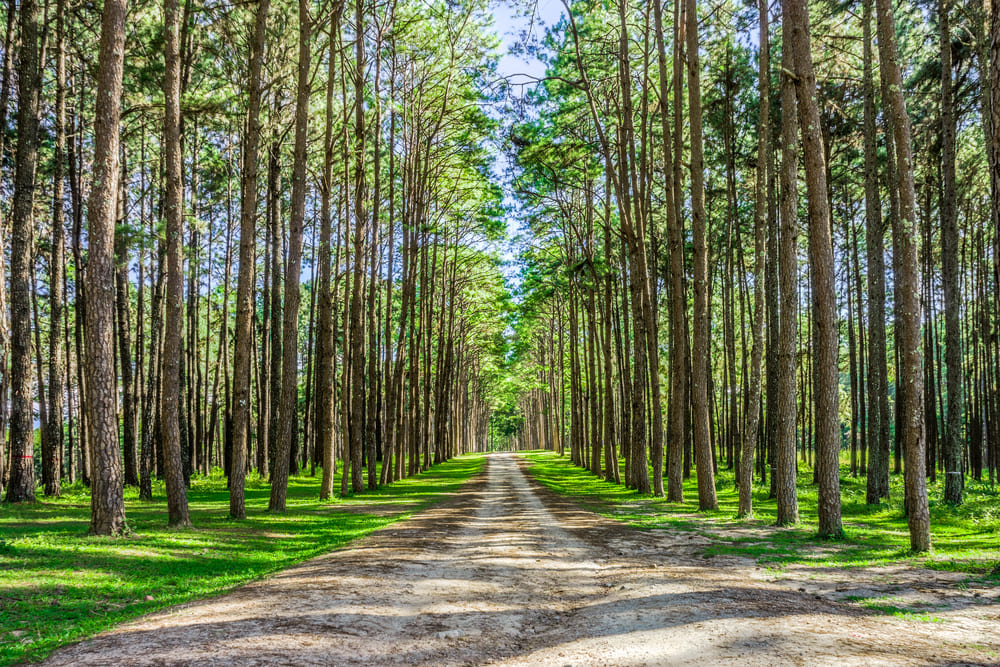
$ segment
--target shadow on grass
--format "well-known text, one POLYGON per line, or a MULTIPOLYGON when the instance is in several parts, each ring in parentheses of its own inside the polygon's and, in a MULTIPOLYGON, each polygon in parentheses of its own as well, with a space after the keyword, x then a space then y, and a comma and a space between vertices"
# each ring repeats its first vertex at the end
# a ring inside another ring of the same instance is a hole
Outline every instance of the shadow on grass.
POLYGON ((844 469, 841 476, 842 506, 845 536, 832 541, 816 537, 817 513, 817 488, 809 483, 812 475, 800 473, 798 490, 801 523, 776 529, 776 500, 767 497, 768 489, 761 485, 754 489, 754 519, 737 519, 738 494, 732 472, 721 469, 716 479, 719 510, 707 512, 698 511, 696 479, 684 480, 684 503, 669 503, 665 499, 646 496, 599 478, 553 452, 535 451, 521 454, 530 461, 529 471, 538 481, 558 493, 573 497, 583 508, 626 523, 640 530, 665 529, 696 532, 715 541, 706 550, 706 555, 726 554, 752 558, 763 565, 801 563, 832 567, 876 566, 901 563, 934 569, 964 572, 978 576, 988 576, 1000 555, 1000 488, 968 479, 965 504, 956 508, 935 500, 941 496, 941 482, 930 484, 933 554, 914 556, 909 548, 909 538, 902 504, 903 492, 901 475, 891 479, 891 501, 879 506, 865 505, 865 478, 851 478, 844 469))
POLYGON ((69 488, 63 498, 29 504, 0 506, 0 665, 41 658, 59 646, 103 630, 125 620, 169 606, 225 592, 235 586, 337 548, 368 533, 399 520, 457 489, 483 467, 483 456, 466 456, 441 464, 420 475, 353 496, 318 501, 319 477, 297 476, 289 480, 287 513, 267 513, 269 487, 258 479, 249 480, 246 496, 248 518, 244 521, 229 520, 226 481, 220 474, 193 480, 188 496, 194 530, 167 530, 163 483, 154 488, 154 502, 140 502, 129 489, 125 506, 132 535, 116 539, 88 537, 89 507, 81 488, 69 488))

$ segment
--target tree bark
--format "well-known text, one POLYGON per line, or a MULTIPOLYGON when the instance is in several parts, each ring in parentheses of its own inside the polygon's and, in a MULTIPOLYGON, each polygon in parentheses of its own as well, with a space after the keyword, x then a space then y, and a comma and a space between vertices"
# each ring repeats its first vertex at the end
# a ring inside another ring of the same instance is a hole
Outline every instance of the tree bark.
POLYGON ((262 66, 266 40, 267 17, 271 0, 259 0, 254 15, 252 50, 249 69, 247 119, 243 144, 243 183, 241 203, 239 261, 237 284, 237 308, 233 372, 234 376, 232 417, 233 421, 232 472, 230 479, 230 516, 235 519, 246 519, 244 491, 250 418, 250 404, 251 360, 254 342, 252 334, 255 231, 257 213, 258 159, 260 132, 260 112, 262 93, 262 66))
POLYGON ((183 237, 183 180, 181 141, 179 24, 179 0, 164 0, 165 58, 164 92, 165 100, 164 129, 165 179, 165 221, 166 253, 165 260, 166 278, 160 416, 160 428, 168 509, 168 524, 173 527, 188 527, 190 523, 183 473, 180 406, 181 396, 181 380, 180 357, 182 353, 181 335, 183 328, 183 267, 181 246, 183 237))
POLYGON ((906 503, 912 550, 920 552, 930 550, 929 515, 926 481, 923 421, 923 370, 920 345, 921 307, 919 300, 920 285, 917 252, 918 229, 917 224, 910 123, 906 108, 901 70, 898 60, 896 33, 891 0, 876 0, 881 71, 885 86, 887 111, 891 117, 897 166, 895 170, 899 195, 899 213, 893 229, 893 246, 894 292, 897 314, 899 371, 896 390, 905 409, 900 414, 900 438, 906 461, 905 477, 906 503))
POLYGON ((278 411, 279 423, 276 447, 277 458, 272 478, 269 508, 272 512, 285 512, 291 447, 298 421, 297 416, 298 376, 297 367, 299 306, 300 302, 300 277, 306 192, 306 153, 308 134, 308 108, 310 93, 310 34, 311 30, 308 0, 298 0, 299 26, 298 72, 292 186, 291 213, 289 223, 288 255, 285 268, 283 321, 282 380, 278 411))
POLYGON ((122 466, 119 452, 115 371, 114 364, 114 320, 115 298, 113 246, 120 174, 119 155, 120 104, 121 100, 125 37, 126 5, 124 0, 106 0, 103 11, 95 115, 93 178, 88 206, 89 240, 86 293, 87 407, 93 463, 91 493, 92 520, 89 532, 96 535, 117 535, 126 532, 122 466))
POLYGON ((319 247, 318 318, 316 350, 317 365, 315 423, 316 446, 322 453, 322 474, 320 499, 328 499, 333 495, 335 464, 334 435, 333 431, 334 417, 333 365, 334 349, 332 314, 333 302, 331 279, 332 205, 334 149, 334 136, 333 132, 336 46, 340 32, 340 17, 344 3, 340 1, 335 8, 330 28, 326 95, 324 143, 324 162, 322 180, 319 247))
POLYGON ((940 0, 939 9, 941 64, 941 92, 942 190, 940 210, 941 226, 942 277, 944 297, 947 406, 943 443, 943 460, 945 469, 944 502, 957 505, 962 503, 964 480, 961 464, 962 446, 963 399, 962 390, 962 363, 958 250, 959 237, 956 210, 956 133, 957 129, 952 80, 953 64, 950 21, 950 0, 940 0))
POLYGON ((780 223, 778 268, 779 274, 779 324, 777 366, 777 432, 775 440, 775 464, 773 479, 775 484, 777 512, 776 522, 779 526, 798 523, 796 437, 796 347, 798 323, 797 267, 798 203, 797 185, 798 165, 798 139, 797 102, 791 73, 795 69, 792 57, 791 31, 782 29, 782 70, 781 77, 782 143, 780 223))
POLYGON ((884 232, 878 178, 876 115, 874 91, 871 22, 873 0, 863 0, 863 26, 864 60, 863 78, 864 96, 864 157, 867 271, 868 279, 868 318, 869 326, 868 349, 868 392, 870 408, 868 419, 868 440, 869 444, 866 486, 866 503, 878 504, 889 495, 888 467, 890 412, 888 398, 888 377, 886 351, 885 305, 885 263, 884 232))
MULTIPOLYGON (((664 155, 665 191, 665 202, 671 304, 670 395, 671 405, 668 411, 669 431, 667 451, 667 500, 673 502, 683 502, 682 462, 684 433, 683 428, 683 416, 687 398, 683 369, 686 363, 687 342, 684 338, 684 326, 686 303, 684 284, 684 265, 681 223, 677 214, 675 184, 672 177, 675 157, 672 153, 672 143, 667 105, 670 89, 667 66, 661 2, 657 0, 653 5, 657 59, 659 74, 659 107, 664 155)), ((607 346, 610 352, 610 339, 607 346)))
POLYGON ((708 387, 709 375, 708 361, 710 336, 708 320, 709 297, 708 290, 708 258, 703 156, 702 111, 697 6, 697 0, 686 0, 687 66, 691 146, 690 153, 692 232, 694 259, 693 271, 694 287, 694 324, 692 336, 692 401, 694 446, 698 478, 699 506, 701 510, 715 510, 718 506, 715 489, 713 464, 709 425, 708 387))
POLYGON ((134 392, 133 362, 131 353, 129 280, 128 275, 129 266, 127 244, 124 230, 120 229, 116 231, 115 247, 116 259, 116 303, 118 323, 117 331, 118 345, 118 357, 121 379, 122 406, 122 425, 124 460, 124 476, 126 485, 137 487, 139 483, 136 444, 136 404, 134 392))
POLYGON ((49 395, 49 409, 48 440, 53 454, 49 457, 52 463, 45 485, 45 495, 58 496, 60 492, 64 446, 63 429, 63 397, 65 386, 65 372, 62 341, 65 328, 64 302, 65 296, 63 289, 65 268, 65 216, 64 211, 66 127, 65 19, 65 0, 57 0, 56 19, 56 63, 55 142, 53 152, 53 187, 51 245, 49 267, 49 373, 48 385, 49 395))
POLYGON ((354 131, 355 147, 354 183, 353 278, 350 305, 350 330, 351 350, 349 355, 351 364, 350 447, 351 490, 358 493, 364 489, 362 474, 362 460, 365 441, 364 426, 365 422, 364 401, 365 396, 364 375, 364 354, 360 346, 363 339, 362 297, 364 254, 364 240, 367 229, 367 215, 365 209, 365 124, 363 108, 364 100, 364 74, 365 70, 363 9, 362 0, 357 0, 355 4, 355 50, 356 68, 354 74, 355 97, 354 102, 354 131))
POLYGON ((796 93, 804 153, 804 162, 808 200, 810 253, 812 262, 812 296, 814 307, 814 381, 816 474, 819 485, 818 513, 820 537, 842 535, 839 466, 840 430, 838 411, 839 385, 839 334, 835 285, 835 270, 831 232, 825 152, 821 130, 822 121, 817 100, 817 89, 812 60, 808 6, 806 0, 783 0, 783 29, 789 32, 796 77, 796 93))
POLYGON ((37 157, 40 85, 38 44, 39 12, 36 0, 22 0, 19 17, 21 26, 18 74, 17 146, 15 156, 15 181, 11 216, 10 319, 11 360, 10 373, 11 388, 10 437, 9 441, 11 462, 6 497, 7 502, 29 502, 35 499, 32 366, 31 357, 31 297, 30 282, 33 271, 33 222, 32 215, 37 157))

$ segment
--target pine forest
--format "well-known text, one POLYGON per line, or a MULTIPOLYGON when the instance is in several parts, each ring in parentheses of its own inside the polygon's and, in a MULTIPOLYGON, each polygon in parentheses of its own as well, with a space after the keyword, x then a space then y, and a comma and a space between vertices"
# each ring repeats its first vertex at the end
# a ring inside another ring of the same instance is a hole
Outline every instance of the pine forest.
MULTIPOLYGON (((452 627, 410 577, 371 593, 372 618, 393 617, 410 598, 414 624, 346 631, 295 626, 327 647, 299 655, 299 664, 696 664, 795 661, 775 638, 752 644, 769 626, 735 598, 736 614, 702 600, 717 632, 747 635, 724 646, 687 625, 682 641, 629 636, 645 626, 563 600, 546 611, 523 590, 626 591, 652 586, 628 607, 658 632, 674 626, 656 613, 695 614, 687 601, 653 603, 655 584, 633 572, 600 584, 560 569, 577 559, 589 573, 611 566, 575 539, 600 543, 612 559, 654 551, 670 572, 691 560, 722 591, 745 585, 762 607, 827 595, 795 582, 776 592, 787 568, 833 568, 830 607, 865 624, 890 615, 909 626, 847 626, 839 653, 810 638, 801 649, 812 664, 987 664, 1000 655, 1000 272, 1000 12, 994 0, 489 0, 5 0, 0 12, 0 602, 0 665, 34 659, 141 615, 207 597, 339 548, 345 572, 381 579, 408 545, 448 564, 442 581, 485 578, 506 591, 492 621, 452 627), (350 541, 397 521, 422 527, 409 538, 373 532, 374 561, 352 559, 350 541), (953 595, 969 600, 964 634, 945 642, 923 616, 948 624, 953 595), (587 648, 592 633, 626 638, 645 653, 587 648), (929 577, 938 590, 922 603, 897 592, 929 577), (725 568, 740 567, 779 573, 756 587, 725 568), (888 566, 896 587, 868 589, 857 582, 888 566), (538 567, 511 566, 522 548, 538 567)), ((49 664, 99 664, 282 663, 297 647, 211 649, 167 623, 126 656, 97 641, 54 653, 49 664)), ((333 569, 284 597, 362 585, 333 569)), ((790 611, 773 631, 799 637, 790 611)), ((213 606, 203 619, 230 628, 213 606)))

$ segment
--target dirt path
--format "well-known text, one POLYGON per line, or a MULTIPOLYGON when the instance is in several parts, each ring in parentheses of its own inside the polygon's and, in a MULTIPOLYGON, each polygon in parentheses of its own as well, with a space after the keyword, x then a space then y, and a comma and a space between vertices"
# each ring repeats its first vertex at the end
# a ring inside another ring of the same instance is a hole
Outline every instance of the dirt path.
POLYGON ((936 623, 874 615, 858 607, 782 582, 773 582, 749 560, 721 557, 705 560, 689 534, 640 533, 578 508, 530 481, 513 455, 491 455, 485 472, 444 503, 338 551, 222 596, 144 618, 52 655, 47 665, 252 665, 661 665, 665 664, 854 665, 1000 664, 1000 607, 996 603, 967 605, 935 614, 936 623))

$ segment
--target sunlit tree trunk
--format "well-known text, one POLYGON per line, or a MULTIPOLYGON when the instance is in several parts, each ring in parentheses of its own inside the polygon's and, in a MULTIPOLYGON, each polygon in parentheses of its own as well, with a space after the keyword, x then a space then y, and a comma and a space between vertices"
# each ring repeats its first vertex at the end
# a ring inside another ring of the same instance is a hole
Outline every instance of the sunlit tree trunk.
POLYGON ((904 410, 900 413, 901 443, 906 460, 905 479, 907 513, 912 549, 917 552, 930 550, 929 513, 926 484, 923 424, 923 370, 920 345, 921 307, 919 300, 919 266, 917 256, 918 235, 911 141, 910 121, 906 108, 901 70, 899 62, 893 9, 889 0, 876 0, 881 71, 885 86, 887 110, 892 120, 893 140, 897 162, 896 174, 899 197, 899 213, 893 228, 893 249, 894 291, 897 315, 899 371, 906 381, 896 383, 904 410))
POLYGON ((280 402, 278 407, 279 427, 275 449, 277 457, 272 478, 269 511, 280 512, 285 511, 291 448, 297 426, 298 370, 298 328, 300 297, 300 277, 306 192, 306 158, 310 89, 310 41, 311 23, 308 0, 298 0, 299 36, 297 96, 296 101, 291 213, 289 221, 288 255, 285 268, 283 322, 283 340, 280 402))
POLYGON ((122 465, 119 451, 113 328, 115 303, 114 264, 114 238, 120 170, 119 134, 126 21, 126 5, 124 0, 106 0, 103 10, 95 114, 93 178, 88 206, 88 234, 86 334, 87 393, 93 464, 91 492, 91 535, 117 535, 126 531, 122 465))
POLYGON ((839 467, 840 431, 838 409, 839 387, 839 335, 835 286, 835 271, 831 233, 825 151, 823 142, 815 76, 812 61, 808 6, 805 0, 783 0, 783 30, 790 33, 796 76, 796 92, 804 155, 804 162, 808 200, 810 253, 812 262, 812 296, 814 307, 814 380, 816 475, 819 485, 818 511, 820 536, 832 536, 842 534, 839 467))
MULTIPOLYGON (((11 213, 10 281, 11 401, 9 442, 11 462, 6 497, 7 502, 33 501, 35 497, 34 450, 31 318, 31 295, 30 282, 33 278, 34 237, 33 210, 38 144, 40 79, 39 68, 39 9, 36 0, 22 0, 19 14, 21 43, 19 51, 18 82, 17 145, 15 155, 14 191, 11 213)), ((113 217, 115 190, 111 196, 111 213, 113 217)))
POLYGON ((775 484, 778 526, 798 523, 796 443, 796 349, 798 325, 797 263, 798 209, 797 179, 798 175, 798 138, 797 105, 792 74, 794 67, 792 58, 791 31, 782 29, 781 109, 782 113, 781 137, 782 149, 780 184, 780 219, 778 264, 779 278, 779 306, 780 316, 777 361, 777 432, 775 440, 775 466, 773 477, 775 484))
POLYGON ((266 29, 270 0, 258 0, 254 16, 251 55, 249 71, 247 119, 243 141, 243 181, 240 223, 239 265, 237 283, 237 303, 234 362, 233 367, 233 423, 232 472, 230 478, 230 516, 237 519, 245 518, 244 488, 250 420, 250 402, 251 360, 254 344, 251 326, 253 314, 253 289, 258 177, 258 157, 260 133, 260 112, 262 92, 262 64, 266 40, 266 29))
POLYGON ((710 338, 708 318, 709 301, 708 280, 707 218, 705 204, 704 170, 698 24, 696 0, 686 0, 686 23, 688 96, 691 142, 690 157, 691 191, 694 298, 694 323, 692 335, 692 407, 694 446, 698 480, 700 510, 717 510, 709 419, 708 389, 709 375, 708 359, 710 338))
POLYGON ((165 73, 164 80, 165 112, 164 119, 165 191, 166 280, 160 415, 160 428, 168 506, 168 523, 172 526, 189 526, 190 521, 183 475, 180 402, 181 398, 180 358, 182 353, 181 335, 183 328, 183 268, 181 247, 183 236, 183 175, 181 142, 179 16, 178 0, 165 0, 164 7, 165 47, 165 73))
POLYGON ((53 150, 53 178, 51 243, 49 267, 49 375, 48 379, 49 405, 48 441, 51 451, 48 468, 43 474, 45 478, 45 494, 51 496, 59 495, 64 451, 63 425, 65 376, 62 338, 65 326, 64 302, 65 296, 63 288, 65 268, 65 207, 66 91, 65 0, 57 0, 56 19, 56 61, 55 142, 53 150))

